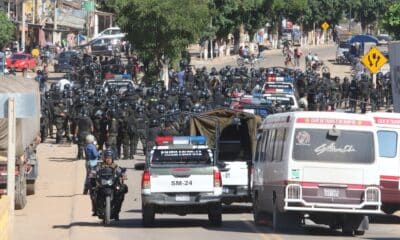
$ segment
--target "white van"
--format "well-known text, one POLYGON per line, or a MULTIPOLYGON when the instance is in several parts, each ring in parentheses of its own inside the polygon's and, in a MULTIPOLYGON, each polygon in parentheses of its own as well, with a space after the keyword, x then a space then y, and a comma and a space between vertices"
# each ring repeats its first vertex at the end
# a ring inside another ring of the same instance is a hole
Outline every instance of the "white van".
POLYGON ((400 149, 399 137, 400 133, 400 113, 393 113, 375 112, 370 114, 374 120, 377 132, 378 146, 378 159, 380 178, 380 185, 382 193, 382 209, 386 214, 391 214, 400 209, 400 163, 399 159, 400 155, 398 149, 400 149))
POLYGON ((286 227, 296 227, 300 225, 302 219, 306 217, 318 224, 325 224, 334 229, 342 229, 345 234, 351 234, 362 235, 368 227, 368 218, 365 214, 379 214, 381 203, 375 146, 377 145, 376 134, 374 130, 372 118, 367 116, 347 113, 329 112, 289 112, 267 116, 259 129, 256 151, 253 161, 254 165, 253 186, 252 194, 253 198, 254 218, 256 223, 261 221, 265 214, 272 214, 272 226, 274 230, 286 227))

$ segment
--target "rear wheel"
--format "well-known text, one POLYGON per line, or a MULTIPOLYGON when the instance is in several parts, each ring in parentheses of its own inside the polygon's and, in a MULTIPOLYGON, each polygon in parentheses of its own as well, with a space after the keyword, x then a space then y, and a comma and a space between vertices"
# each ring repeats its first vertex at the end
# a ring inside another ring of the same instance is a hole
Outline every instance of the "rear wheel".
POLYGON ((208 218, 211 225, 216 226, 221 226, 222 222, 222 207, 220 203, 214 205, 213 206, 212 204, 208 211, 208 218))
POLYGON ((363 236, 365 233, 365 231, 356 230, 355 229, 354 234, 358 236, 363 236))
POLYGON ((27 65, 23 70, 23 76, 26 77, 28 72, 28 70, 27 65))
POLYGON ((103 221, 105 225, 106 225, 110 224, 111 210, 111 198, 110 196, 106 196, 105 201, 105 208, 104 217, 103 221))
POLYGON ((397 211, 397 208, 395 206, 387 205, 383 205, 382 207, 382 211, 386 213, 387 214, 391 215, 392 214, 396 211, 397 211))
POLYGON ((275 201, 273 205, 272 222, 272 228, 274 232, 290 229, 298 229, 300 226, 301 221, 301 217, 295 213, 285 212, 280 212, 276 203, 275 201))
POLYGON ((151 205, 143 205, 142 208, 142 222, 144 227, 151 227, 153 225, 155 218, 155 211, 153 206, 151 205))

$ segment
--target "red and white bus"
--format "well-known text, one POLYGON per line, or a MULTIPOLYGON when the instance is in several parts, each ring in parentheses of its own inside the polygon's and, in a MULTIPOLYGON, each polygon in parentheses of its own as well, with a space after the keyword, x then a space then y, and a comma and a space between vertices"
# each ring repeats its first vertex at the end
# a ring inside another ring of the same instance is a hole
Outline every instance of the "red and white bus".
POLYGON ((382 209, 386 214, 391 214, 400 209, 400 150, 399 136, 400 134, 400 113, 395 113, 375 112, 368 114, 373 117, 377 133, 378 143, 378 158, 380 178, 380 184, 382 196, 382 209))
POLYGON ((288 112, 267 116, 259 129, 255 156, 253 160, 254 164, 253 183, 253 201, 254 217, 256 222, 262 221, 264 217, 272 215, 272 225, 273 229, 298 226, 305 217, 318 224, 325 224, 334 229, 341 229, 346 234, 362 235, 368 227, 368 214, 379 214, 381 203, 377 155, 375 148, 377 140, 372 118, 368 116, 355 114, 332 112, 288 112))

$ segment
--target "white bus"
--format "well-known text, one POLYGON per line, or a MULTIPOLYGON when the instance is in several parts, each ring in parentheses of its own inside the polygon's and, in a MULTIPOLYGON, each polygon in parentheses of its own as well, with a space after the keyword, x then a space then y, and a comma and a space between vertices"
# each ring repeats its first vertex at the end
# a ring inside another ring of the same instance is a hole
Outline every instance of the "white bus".
POLYGON ((377 132, 378 144, 378 159, 380 179, 380 184, 382 195, 382 209, 386 214, 391 214, 400 209, 400 156, 400 145, 399 141, 400 129, 400 113, 393 113, 375 112, 370 114, 374 120, 377 132))
POLYGON ((377 141, 372 118, 364 115, 333 112, 289 112, 267 116, 258 131, 256 153, 253 160, 254 164, 253 187, 252 193, 253 199, 254 219, 256 223, 263 221, 265 217, 272 216, 272 226, 274 230, 290 227, 299 227, 302 220, 306 217, 316 223, 329 225, 333 229, 342 229, 343 233, 347 235, 351 234, 362 235, 368 227, 368 219, 367 214, 379 214, 381 204, 378 173, 375 148, 377 141))

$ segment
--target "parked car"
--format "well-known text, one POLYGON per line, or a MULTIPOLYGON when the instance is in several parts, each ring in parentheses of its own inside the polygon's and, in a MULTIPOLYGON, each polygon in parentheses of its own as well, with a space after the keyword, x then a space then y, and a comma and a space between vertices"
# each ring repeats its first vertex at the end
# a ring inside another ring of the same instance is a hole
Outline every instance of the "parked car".
POLYGON ((119 27, 110 27, 99 33, 92 38, 92 40, 102 37, 106 37, 110 36, 114 37, 121 38, 125 36, 125 33, 122 33, 119 27))
POLYGON ((392 41, 391 35, 390 37, 388 34, 381 34, 377 36, 378 42, 377 46, 378 45, 388 45, 389 42, 392 41))
POLYGON ((82 46, 86 47, 90 47, 92 56, 93 55, 100 55, 111 56, 119 53, 120 51, 122 39, 123 37, 108 36, 104 37, 103 37, 92 40, 88 43, 82 46))
POLYGON ((10 57, 12 58, 7 58, 6 61, 7 68, 11 69, 12 68, 16 70, 17 71, 25 71, 30 70, 35 71, 37 64, 37 59, 31 56, 33 55, 29 54, 26 54, 21 53, 17 54, 14 54, 10 57))
POLYGON ((347 42, 340 42, 338 45, 336 52, 336 62, 342 64, 346 62, 347 62, 346 53, 350 51, 351 44, 347 42))
POLYGON ((56 59, 56 63, 54 65, 54 72, 58 73, 59 72, 68 72, 72 70, 73 68, 71 61, 72 58, 79 55, 79 52, 75 51, 65 51, 67 52, 62 52, 58 55, 56 59))

